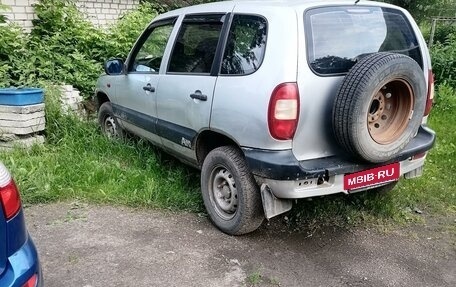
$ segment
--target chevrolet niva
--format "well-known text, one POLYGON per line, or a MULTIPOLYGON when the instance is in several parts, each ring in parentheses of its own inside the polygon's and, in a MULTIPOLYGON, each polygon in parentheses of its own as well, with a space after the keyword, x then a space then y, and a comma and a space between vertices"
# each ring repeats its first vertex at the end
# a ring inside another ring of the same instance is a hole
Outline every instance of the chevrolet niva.
POLYGON ((426 152, 434 145, 435 135, 426 125, 433 98, 433 77, 428 49, 418 26, 406 10, 389 4, 365 1, 268 0, 252 1, 226 1, 188 7, 165 13, 155 18, 139 37, 126 60, 110 59, 105 64, 106 74, 100 77, 95 92, 101 129, 107 136, 122 137, 127 132, 145 138, 183 161, 201 170, 201 188, 205 206, 212 222, 225 233, 239 235, 254 231, 263 221, 291 209, 293 200, 339 193, 347 194, 364 190, 381 191, 391 190, 400 177, 413 178, 422 175, 426 152))

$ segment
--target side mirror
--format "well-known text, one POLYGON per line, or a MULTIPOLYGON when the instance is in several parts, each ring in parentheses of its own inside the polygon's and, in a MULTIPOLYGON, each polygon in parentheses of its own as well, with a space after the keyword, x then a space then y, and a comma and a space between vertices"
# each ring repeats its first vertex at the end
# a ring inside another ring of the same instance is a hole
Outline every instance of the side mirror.
POLYGON ((115 59, 110 59, 105 62, 104 67, 105 73, 109 75, 119 75, 123 72, 124 68, 124 64, 122 59, 114 58, 115 59))

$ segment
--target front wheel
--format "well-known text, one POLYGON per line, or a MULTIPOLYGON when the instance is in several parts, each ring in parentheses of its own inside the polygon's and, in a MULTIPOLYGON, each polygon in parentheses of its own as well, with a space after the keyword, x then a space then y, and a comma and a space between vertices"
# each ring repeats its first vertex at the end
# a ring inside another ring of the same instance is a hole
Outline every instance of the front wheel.
POLYGON ((203 163, 201 177, 201 182, 202 194, 205 206, 211 220, 221 231, 231 235, 242 235, 256 230, 263 222, 264 216, 259 188, 255 181, 246 164, 244 157, 237 147, 230 146, 223 146, 213 150, 208 154, 203 163))
POLYGON ((124 138, 124 131, 119 125, 113 113, 112 106, 110 102, 104 102, 100 107, 98 113, 98 121, 101 128, 102 133, 109 138, 117 138, 121 139, 124 138))

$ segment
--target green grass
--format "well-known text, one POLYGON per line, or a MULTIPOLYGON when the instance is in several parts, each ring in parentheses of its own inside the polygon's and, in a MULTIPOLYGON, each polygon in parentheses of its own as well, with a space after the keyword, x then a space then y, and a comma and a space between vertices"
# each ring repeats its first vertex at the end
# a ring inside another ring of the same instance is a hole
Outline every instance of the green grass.
POLYGON ((43 147, 36 147, 29 152, 16 150, 12 153, 1 154, 1 159, 11 170, 21 189, 23 198, 26 203, 33 203, 50 202, 58 200, 81 199, 91 202, 124 204, 132 206, 146 206, 195 210, 199 210, 201 203, 198 186, 199 180, 198 173, 171 159, 163 157, 147 144, 143 142, 126 144, 107 140, 100 135, 95 124, 81 124, 74 120, 68 120, 67 124, 72 126, 60 140, 48 144, 43 147))
POLYGON ((0 153, 0 158, 11 171, 21 190, 21 194, 25 203, 43 203, 61 200, 72 200, 76 199, 96 203, 122 204, 132 206, 169 208, 174 209, 201 210, 202 202, 199 190, 199 176, 198 172, 153 149, 150 144, 140 141, 133 141, 126 143, 108 140, 100 134, 96 123, 84 123, 74 118, 65 117, 58 112, 52 98, 55 94, 51 89, 48 93, 47 106, 47 144, 41 147, 35 146, 31 151, 17 150, 6 153, 0 153))
MULTIPOLYGON (((52 99, 54 93, 50 90, 47 97, 47 144, 28 151, 20 150, 0 153, 0 158, 11 170, 21 190, 24 202, 29 204, 71 200, 78 200, 88 202, 159 208, 200 212, 204 210, 199 187, 199 172, 158 151, 143 141, 131 141, 126 143, 108 140, 100 134, 96 123, 86 123, 60 115, 52 99)), ((393 192, 383 197, 378 197, 370 193, 348 196, 339 195, 299 201, 289 216, 291 222, 307 226, 357 224, 363 222, 395 222, 420 221, 425 214, 449 216, 456 214, 456 132, 456 96, 453 89, 446 87, 441 87, 436 106, 429 121, 430 126, 437 132, 438 138, 436 145, 427 158, 423 177, 412 180, 402 180, 393 192), (414 207, 423 210, 423 216, 413 212, 414 207)))

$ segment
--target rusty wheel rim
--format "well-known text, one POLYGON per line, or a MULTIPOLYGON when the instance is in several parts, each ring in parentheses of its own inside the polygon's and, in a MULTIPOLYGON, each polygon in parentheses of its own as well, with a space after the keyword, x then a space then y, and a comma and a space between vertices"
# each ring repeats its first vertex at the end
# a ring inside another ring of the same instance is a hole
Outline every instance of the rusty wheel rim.
POLYGON ((401 79, 396 79, 387 83, 379 90, 373 94, 369 107, 367 118, 367 122, 369 133, 373 140, 379 144, 386 145, 396 141, 403 133, 412 117, 413 113, 414 102, 413 91, 409 83, 401 79))

